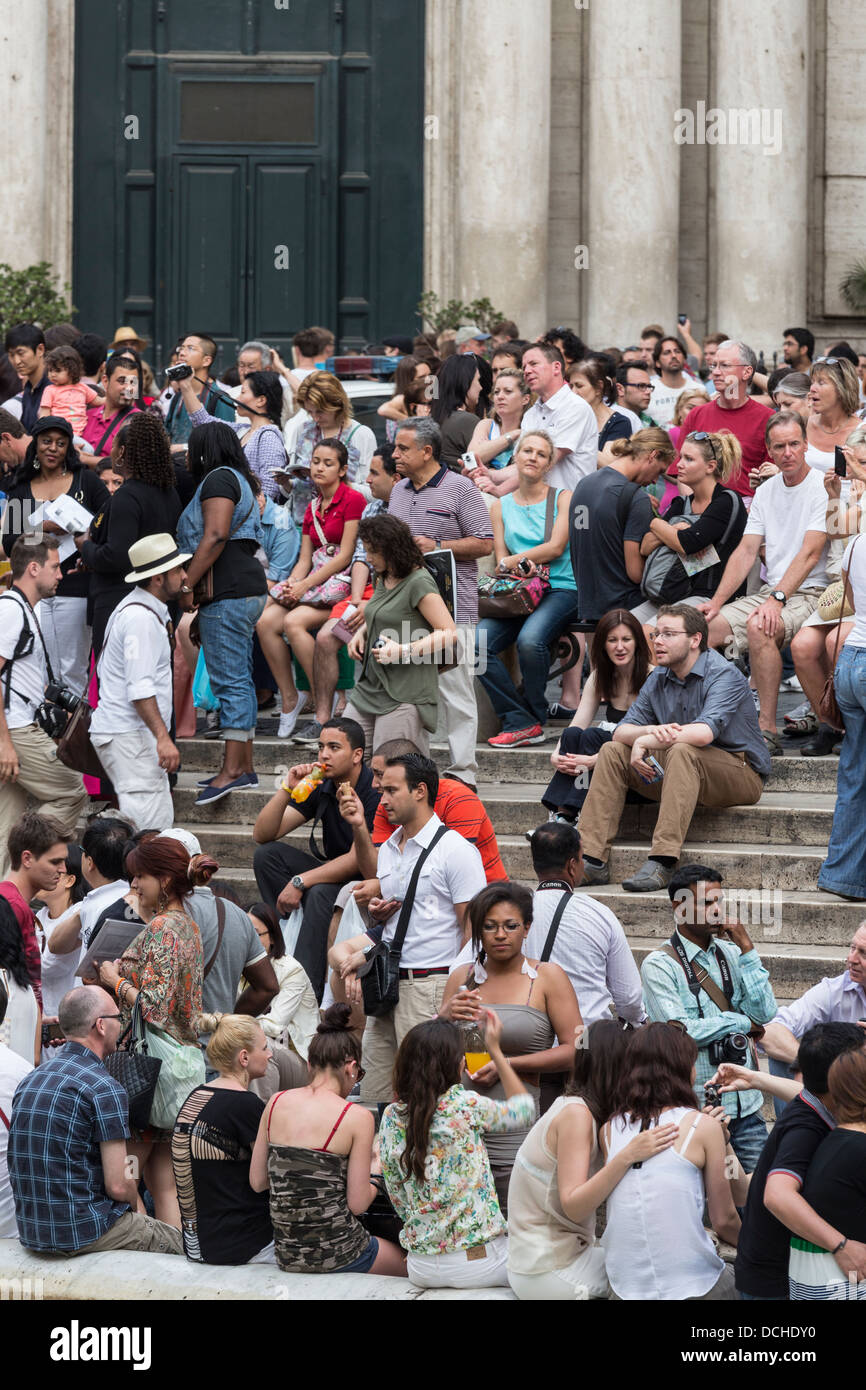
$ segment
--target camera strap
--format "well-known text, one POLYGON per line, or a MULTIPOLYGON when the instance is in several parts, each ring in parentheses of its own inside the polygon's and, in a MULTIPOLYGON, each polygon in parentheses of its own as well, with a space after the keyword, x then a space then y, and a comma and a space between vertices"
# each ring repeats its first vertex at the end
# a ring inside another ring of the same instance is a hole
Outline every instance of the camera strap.
POLYGON ((717 949, 717 958, 722 978, 722 990, 715 982, 706 970, 701 967, 699 975, 695 970, 687 956, 678 933, 674 932, 669 942, 662 947, 663 952, 679 963, 685 973, 688 987, 695 1000, 700 1018, 704 1017, 703 1009, 700 1002, 700 994, 702 989, 722 1012, 731 1012, 734 989, 729 965, 721 949, 717 949))

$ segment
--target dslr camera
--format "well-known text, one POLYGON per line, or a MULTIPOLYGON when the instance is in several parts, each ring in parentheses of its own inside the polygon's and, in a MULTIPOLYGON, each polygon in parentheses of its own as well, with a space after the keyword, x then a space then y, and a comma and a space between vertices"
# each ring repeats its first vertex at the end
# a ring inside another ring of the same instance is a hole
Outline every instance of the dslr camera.
POLYGON ((70 719, 77 709, 81 699, 69 687, 49 682, 45 689, 45 698, 35 711, 36 722, 51 739, 57 740, 64 734, 70 719))
POLYGON ((190 378, 194 375, 193 370, 187 363, 180 363, 174 366, 170 366, 165 369, 165 377, 170 382, 179 382, 190 378))
POLYGON ((748 1036, 740 1032, 734 1032, 721 1039, 710 1042, 708 1049, 709 1061, 717 1066, 722 1063, 730 1063, 749 1068, 751 1061, 751 1054, 748 1036))

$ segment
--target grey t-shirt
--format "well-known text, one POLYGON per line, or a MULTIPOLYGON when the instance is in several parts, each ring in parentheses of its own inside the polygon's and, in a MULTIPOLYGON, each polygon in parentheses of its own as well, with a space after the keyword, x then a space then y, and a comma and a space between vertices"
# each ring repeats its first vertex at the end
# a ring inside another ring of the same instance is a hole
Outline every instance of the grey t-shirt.
MULTIPOLYGON (((202 989, 202 1005, 204 1013, 233 1012, 239 992, 240 979, 246 968, 267 956, 251 920, 241 908, 225 899, 225 927, 219 951, 202 989)), ((211 888, 197 887, 188 903, 189 914, 198 925, 202 941, 204 966, 210 961, 216 947, 218 937, 217 900, 211 888)))
POLYGON ((616 608, 632 609, 642 602, 641 587, 630 579, 625 568, 623 541, 640 542, 649 529, 653 514, 650 498, 641 488, 637 488, 616 469, 605 467, 581 480, 574 489, 570 511, 569 526, 572 560, 578 592, 578 609, 581 620, 596 622, 610 610, 616 608), (619 502, 624 488, 633 494, 626 505, 619 502))

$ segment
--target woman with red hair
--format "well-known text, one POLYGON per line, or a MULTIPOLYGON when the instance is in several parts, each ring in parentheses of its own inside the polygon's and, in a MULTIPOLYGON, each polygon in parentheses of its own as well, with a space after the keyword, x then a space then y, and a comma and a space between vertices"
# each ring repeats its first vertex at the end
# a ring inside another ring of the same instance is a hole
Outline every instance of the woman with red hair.
MULTIPOLYGON (((200 854, 192 857, 178 841, 159 836, 141 843, 126 856, 126 869, 133 891, 138 895, 139 912, 146 925, 119 960, 99 967, 99 983, 115 993, 121 1012, 123 1030, 130 1021, 132 1009, 138 999, 145 1022, 183 1046, 198 1047, 198 1038, 193 1022, 202 1012, 203 953, 199 929, 186 910, 186 901, 194 887, 206 884, 218 868, 216 861, 200 854)), ((170 1152, 171 1130, 151 1126, 142 1132, 134 1132, 127 1152, 136 1158, 153 1199, 157 1218, 180 1229, 181 1223, 170 1152)))

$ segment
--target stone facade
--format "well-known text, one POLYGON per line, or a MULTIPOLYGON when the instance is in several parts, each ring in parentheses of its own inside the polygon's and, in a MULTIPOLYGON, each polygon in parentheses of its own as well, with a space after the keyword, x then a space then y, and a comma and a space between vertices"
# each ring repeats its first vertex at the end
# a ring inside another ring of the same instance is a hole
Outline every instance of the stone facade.
MULTIPOLYGON (((866 164, 859 85, 866 45, 860 0, 764 0, 757 6, 725 0, 427 0, 425 167, 425 283, 443 298, 488 295, 531 336, 556 321, 577 327, 594 346, 631 342, 650 319, 673 328, 679 310, 690 313, 695 336, 721 326, 771 355, 789 323, 808 323, 823 346, 842 335, 863 342, 866 318, 851 314, 838 293, 839 278, 866 254, 866 164), (694 129, 682 132, 688 113, 694 129)), ((73 183, 74 0, 28 0, 25 34, 19 0, 0 0, 0 114, 6 136, 4 197, 0 206, 0 259, 18 267, 46 258, 64 280, 70 278, 73 183)))

